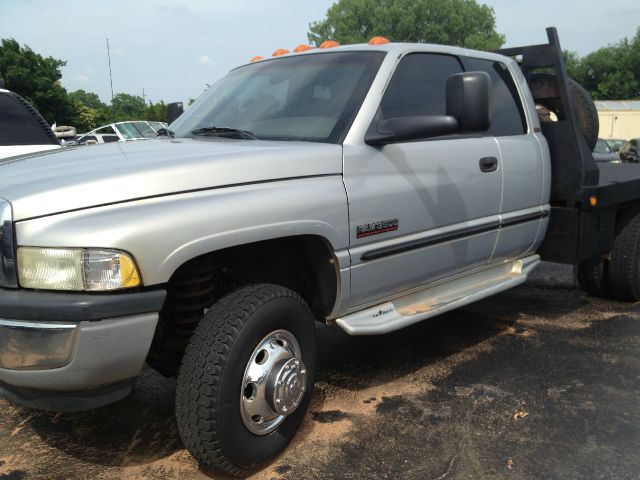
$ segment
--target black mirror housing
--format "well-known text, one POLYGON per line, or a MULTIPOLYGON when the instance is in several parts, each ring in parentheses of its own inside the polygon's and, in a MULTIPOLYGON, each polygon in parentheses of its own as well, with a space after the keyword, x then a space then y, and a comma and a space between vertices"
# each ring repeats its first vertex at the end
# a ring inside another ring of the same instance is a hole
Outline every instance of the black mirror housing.
POLYGON ((374 123, 371 126, 365 137, 365 143, 372 145, 381 145, 398 142, 416 140, 424 138, 449 134, 458 132, 460 128, 458 120, 455 117, 446 115, 429 115, 425 116, 417 116, 392 118, 374 123))
POLYGON ((489 75, 485 72, 466 72, 452 75, 447 79, 446 88, 446 114, 458 118, 461 132, 482 132, 489 129, 491 121, 491 88, 491 81, 489 75))

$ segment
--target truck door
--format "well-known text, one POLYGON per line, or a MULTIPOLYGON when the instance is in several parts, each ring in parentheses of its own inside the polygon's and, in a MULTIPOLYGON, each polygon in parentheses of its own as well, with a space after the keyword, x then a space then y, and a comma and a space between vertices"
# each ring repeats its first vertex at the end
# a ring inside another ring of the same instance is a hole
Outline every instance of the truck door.
MULTIPOLYGON (((344 180, 349 201, 351 274, 351 307, 367 304, 482 265, 489 261, 497 240, 502 183, 498 143, 493 137, 452 135, 424 140, 375 147, 366 145, 344 145, 344 180)), ((410 53, 400 61, 387 87, 375 119, 446 114, 445 86, 448 76, 464 71, 460 61, 456 56, 428 53, 410 53)))
POLYGON ((460 57, 466 71, 483 71, 489 74, 492 82, 492 104, 491 125, 486 134, 494 136, 500 148, 502 165, 503 187, 501 214, 501 227, 492 263, 520 257, 532 248, 538 236, 539 227, 547 220, 543 217, 548 211, 548 205, 543 205, 545 186, 548 190, 549 181, 544 179, 544 161, 539 143, 533 132, 529 132, 522 102, 513 77, 506 65, 497 61, 465 57, 460 57))

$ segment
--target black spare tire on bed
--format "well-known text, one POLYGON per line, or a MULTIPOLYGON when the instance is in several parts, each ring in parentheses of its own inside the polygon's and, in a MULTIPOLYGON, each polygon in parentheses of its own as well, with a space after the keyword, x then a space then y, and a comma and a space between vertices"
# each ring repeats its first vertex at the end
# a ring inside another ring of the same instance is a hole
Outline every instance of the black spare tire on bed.
MULTIPOLYGON (((581 132, 591 152, 596 144, 599 132, 599 121, 596 107, 588 91, 571 78, 568 78, 569 95, 576 117, 581 132)), ((557 83, 555 75, 547 73, 536 73, 531 76, 530 86, 535 102, 555 114, 559 119, 563 119, 561 102, 559 96, 557 83)))

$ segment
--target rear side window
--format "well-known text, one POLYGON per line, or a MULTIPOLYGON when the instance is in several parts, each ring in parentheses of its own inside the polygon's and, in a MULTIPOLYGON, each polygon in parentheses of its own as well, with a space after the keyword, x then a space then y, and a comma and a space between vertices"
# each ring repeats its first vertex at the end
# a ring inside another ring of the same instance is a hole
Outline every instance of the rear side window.
POLYGON ((446 82, 449 76, 463 72, 461 64, 456 57, 448 55, 421 53, 413 53, 404 57, 398 66, 383 96, 378 114, 380 119, 428 115, 446 115, 446 82))
POLYGON ((492 85, 491 125, 486 134, 497 136, 523 135, 527 130, 526 121, 523 108, 513 79, 505 64, 499 62, 488 60, 465 57, 461 57, 466 71, 482 71, 488 73, 491 79, 492 85))
POLYGON ((25 101, 16 95, 2 92, 0 95, 0 146, 17 145, 36 145, 59 144, 56 138, 40 115, 25 101))

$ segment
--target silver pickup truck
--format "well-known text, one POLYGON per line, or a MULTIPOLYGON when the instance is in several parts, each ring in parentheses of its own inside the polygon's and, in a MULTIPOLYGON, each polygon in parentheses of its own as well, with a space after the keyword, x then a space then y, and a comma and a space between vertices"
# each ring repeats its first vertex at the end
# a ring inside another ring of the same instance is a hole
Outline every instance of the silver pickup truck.
POLYGON ((589 97, 566 76, 555 29, 548 29, 549 43, 491 53, 434 45, 381 43, 309 50, 256 61, 235 69, 214 85, 155 141, 108 144, 3 160, 0 165, 0 395, 35 408, 73 410, 99 407, 126 397, 145 362, 166 375, 177 375, 176 416, 184 444, 202 465, 238 476, 258 468, 286 446, 303 418, 310 399, 316 365, 316 321, 335 325, 353 335, 384 334, 521 284, 542 258, 576 265, 581 285, 590 293, 628 300, 640 299, 640 171, 600 170, 589 153, 598 131, 589 97), (555 115, 557 122, 540 122, 536 104, 555 115))

